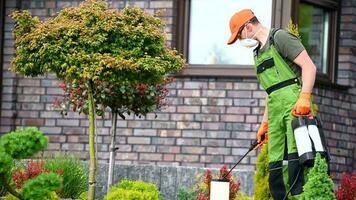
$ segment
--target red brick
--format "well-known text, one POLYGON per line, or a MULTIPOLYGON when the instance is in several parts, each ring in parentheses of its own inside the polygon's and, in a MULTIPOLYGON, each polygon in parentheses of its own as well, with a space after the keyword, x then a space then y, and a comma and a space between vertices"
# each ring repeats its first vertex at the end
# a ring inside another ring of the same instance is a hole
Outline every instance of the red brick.
POLYGON ((152 153, 140 153, 139 155, 139 159, 141 160, 156 161, 161 161, 162 159, 162 154, 152 153))
POLYGON ((156 146, 152 145, 133 145, 133 151, 136 152, 156 152, 156 146))
POLYGON ((207 105, 208 99, 206 98, 190 98, 186 97, 185 99, 184 97, 184 105, 207 105))
POLYGON ((224 122, 244 122, 244 116, 242 115, 222 115, 221 118, 221 120, 219 121, 224 122))
POLYGON ((20 118, 38 118, 39 114, 39 112, 37 111, 18 111, 17 113, 17 117, 20 118))
POLYGON ((202 96, 207 97, 225 97, 226 95, 226 91, 224 90, 203 90, 202 92, 202 96))
POLYGON ((20 79, 18 82, 18 86, 32 86, 30 87, 36 86, 40 86, 40 80, 38 79, 20 79))
POLYGON ((171 120, 176 121, 193 121, 194 117, 194 114, 172 114, 170 115, 171 119, 171 120))
POLYGON ((180 147, 178 146, 157 146, 157 152, 162 153, 174 153, 172 154, 180 153, 180 147))
POLYGON ((171 1, 150 1, 150 6, 148 7, 153 8, 172 8, 173 6, 173 2, 171 1))
POLYGON ((191 154, 204 154, 205 152, 205 147, 187 147, 183 146, 182 149, 182 153, 191 154))
POLYGON ((62 128, 58 127, 40 127, 40 130, 45 134, 57 134, 62 133, 62 128))
POLYGON ((220 166, 222 162, 223 164, 223 156, 221 155, 211 155, 213 156, 206 155, 202 155, 200 158, 200 162, 211 163, 220 163, 220 166))
POLYGON ((18 102, 40 102, 40 96, 38 95, 18 95, 17 98, 18 102))
POLYGON ((184 155, 178 154, 175 159, 176 161, 185 162, 198 162, 199 160, 199 156, 197 155, 184 155))
POLYGON ((225 124, 223 123, 206 122, 205 122, 202 123, 202 128, 208 130, 221 130, 225 129, 225 124))
POLYGON ((259 87, 257 87, 257 83, 234 83, 234 89, 239 90, 255 90, 259 87))
POLYGON ((84 149, 84 144, 80 144, 68 143, 64 143, 66 144, 62 144, 62 150, 77 151, 83 151, 84 149))
POLYGON ((24 121, 24 125, 27 126, 43 126, 44 124, 44 119, 25 119, 24 121))
MULTIPOLYGON (((174 161, 175 157, 175 155, 173 154, 164 154, 163 156, 163 160, 166 161, 174 161)), ((172 166, 172 162, 168 162, 167 164, 166 162, 166 165, 170 163, 171 163, 172 166)))
POLYGON ((158 130, 158 133, 159 137, 180 137, 181 135, 181 131, 179 130, 158 130))
POLYGON ((79 120, 69 119, 57 119, 57 126, 79 126, 79 120))
POLYGON ((131 144, 150 144, 151 140, 149 137, 128 137, 128 143, 131 144))
POLYGON ((176 122, 172 121, 153 121, 152 124, 152 128, 161 129, 172 129, 176 128, 176 122))
POLYGON ((23 87, 23 94, 45 94, 45 88, 35 87, 37 88, 33 87, 23 87))
POLYGON ((216 148, 208 147, 207 150, 206 154, 207 152, 208 156, 209 154, 212 155, 227 155, 231 154, 231 149, 229 148, 222 148, 224 147, 216 148))
POLYGON ((187 121, 183 122, 177 122, 177 129, 199 129, 201 128, 200 123, 194 122, 190 122, 187 121))
POLYGON ((225 113, 226 106, 202 106, 201 111, 203 113, 225 113))
POLYGON ((203 130, 183 130, 183 134, 182 137, 186 137, 199 138, 205 138, 206 136, 206 132, 203 130))
POLYGON ((155 129, 134 129, 134 135, 137 136, 156 136, 157 134, 157 130, 155 129))
POLYGON ((200 95, 200 90, 192 90, 184 89, 186 90, 180 89, 182 90, 178 90, 178 96, 187 97, 199 97, 200 95))
POLYGON ((138 160, 138 153, 132 153, 120 152, 122 153, 117 153, 116 155, 116 159, 121 160, 138 160))
POLYGON ((177 108, 177 112, 180 113, 199 113, 200 111, 200 107, 198 106, 178 106, 177 108))
POLYGON ((192 139, 182 138, 178 138, 177 141, 177 145, 192 146, 199 146, 200 144, 200 139, 192 139))

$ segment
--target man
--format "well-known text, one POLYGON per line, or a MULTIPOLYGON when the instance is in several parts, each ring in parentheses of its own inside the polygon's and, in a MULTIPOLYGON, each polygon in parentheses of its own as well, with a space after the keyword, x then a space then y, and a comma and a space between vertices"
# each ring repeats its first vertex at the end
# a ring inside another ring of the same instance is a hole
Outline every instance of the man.
POLYGON ((263 26, 258 20, 250 9, 244 9, 234 14, 230 20, 230 25, 231 35, 227 43, 230 45, 239 40, 242 45, 249 48, 256 47, 254 50, 255 68, 259 82, 268 94, 263 119, 257 134, 257 141, 268 144, 269 172, 269 183, 271 194, 275 200, 287 199, 286 196, 289 189, 292 198, 297 199, 302 192, 303 182, 303 170, 300 170, 296 145, 291 124, 293 117, 304 115, 311 115, 311 95, 315 80, 316 72, 316 67, 301 43, 299 39, 285 30, 269 29, 263 26), (291 189, 289 187, 293 185, 291 189))

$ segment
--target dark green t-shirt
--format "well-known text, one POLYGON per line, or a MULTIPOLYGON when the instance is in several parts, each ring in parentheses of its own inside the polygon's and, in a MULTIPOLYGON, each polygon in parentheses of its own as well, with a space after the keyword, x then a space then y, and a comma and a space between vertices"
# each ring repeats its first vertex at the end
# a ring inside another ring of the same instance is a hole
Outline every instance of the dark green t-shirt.
MULTIPOLYGON (((284 59, 286 62, 292 69, 296 74, 298 76, 302 75, 301 74, 301 68, 296 64, 292 61, 305 49, 300 40, 300 39, 295 36, 287 31, 283 29, 280 29, 275 32, 274 36, 274 40, 275 48, 284 59)), ((265 51, 269 48, 270 44, 268 39, 266 43, 259 51, 259 53, 261 53, 265 51)), ((268 37, 269 38, 271 37, 272 31, 275 29, 271 29, 271 30, 268 37)))

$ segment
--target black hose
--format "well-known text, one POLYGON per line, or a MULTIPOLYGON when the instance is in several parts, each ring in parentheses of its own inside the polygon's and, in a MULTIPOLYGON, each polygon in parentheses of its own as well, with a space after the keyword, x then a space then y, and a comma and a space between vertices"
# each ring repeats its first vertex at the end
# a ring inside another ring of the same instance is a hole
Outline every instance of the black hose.
POLYGON ((300 167, 298 171, 294 181, 290 187, 288 191, 285 195, 283 199, 284 200, 286 200, 288 196, 288 195, 290 192, 292 188, 293 188, 299 177, 299 175, 302 169, 302 167, 300 167))

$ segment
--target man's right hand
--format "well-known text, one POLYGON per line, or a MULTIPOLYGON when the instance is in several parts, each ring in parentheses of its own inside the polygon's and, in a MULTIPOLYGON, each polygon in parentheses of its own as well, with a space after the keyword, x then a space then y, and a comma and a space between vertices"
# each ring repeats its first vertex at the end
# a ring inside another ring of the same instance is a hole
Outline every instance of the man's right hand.
POLYGON ((262 122, 258 130, 257 135, 257 142, 263 144, 267 144, 268 138, 268 122, 262 122))

